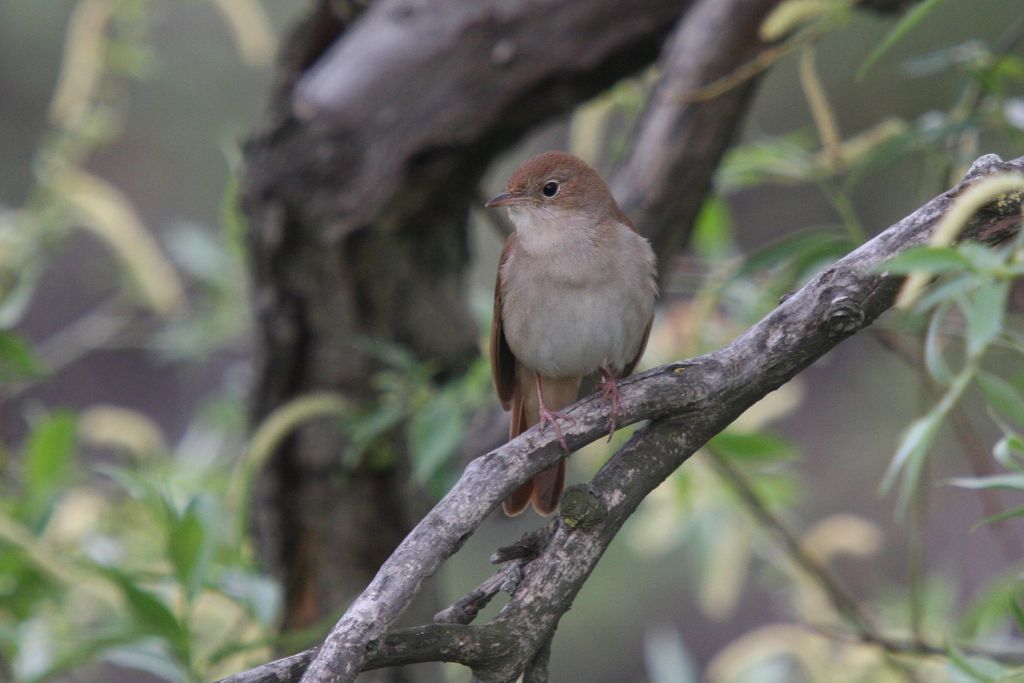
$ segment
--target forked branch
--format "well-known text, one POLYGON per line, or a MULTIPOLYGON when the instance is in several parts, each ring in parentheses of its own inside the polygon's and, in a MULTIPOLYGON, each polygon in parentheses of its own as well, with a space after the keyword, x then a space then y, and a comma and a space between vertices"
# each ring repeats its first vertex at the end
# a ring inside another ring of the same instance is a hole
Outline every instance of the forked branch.
MULTIPOLYGON (((523 575, 506 607, 486 625, 437 624, 391 632, 390 627, 419 591, 421 586, 518 484, 565 457, 551 428, 534 428, 509 443, 472 461, 456 485, 405 539, 337 624, 314 656, 291 658, 285 677, 269 673, 269 665, 225 679, 233 683, 294 680, 298 664, 312 660, 302 681, 353 681, 361 669, 417 661, 459 661, 472 668, 477 681, 512 681, 533 663, 534 669, 560 620, 613 538, 643 498, 707 441, 751 405, 792 378, 847 337, 867 326, 893 304, 901 279, 881 272, 882 264, 904 250, 926 243, 936 224, 960 193, 980 180, 999 173, 1024 171, 1024 157, 1005 163, 993 154, 979 158, 961 183, 931 201, 819 274, 731 344, 716 352, 688 361, 665 365, 621 382, 623 425, 650 419, 602 468, 584 492, 601 512, 571 526, 558 519, 539 556, 523 565, 523 575)), ((1021 223, 1021 194, 1013 194, 981 210, 964 226, 961 237, 996 245, 1018 233, 1021 223)), ((577 449, 603 436, 606 420, 599 397, 590 396, 567 410, 576 421, 563 431, 571 448, 577 449)))

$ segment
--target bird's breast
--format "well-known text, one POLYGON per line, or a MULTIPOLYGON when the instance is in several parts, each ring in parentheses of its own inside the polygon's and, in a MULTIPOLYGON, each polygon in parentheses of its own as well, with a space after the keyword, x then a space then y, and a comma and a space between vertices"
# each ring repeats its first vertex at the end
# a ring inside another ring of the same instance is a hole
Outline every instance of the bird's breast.
POLYGON ((617 258, 602 258, 579 247, 538 255, 520 254, 509 259, 502 270, 503 303, 502 312, 504 333, 511 349, 519 361, 529 368, 549 377, 569 377, 586 375, 606 365, 619 371, 635 358, 653 311, 654 289, 650 264, 644 258, 632 259, 604 250, 617 258))

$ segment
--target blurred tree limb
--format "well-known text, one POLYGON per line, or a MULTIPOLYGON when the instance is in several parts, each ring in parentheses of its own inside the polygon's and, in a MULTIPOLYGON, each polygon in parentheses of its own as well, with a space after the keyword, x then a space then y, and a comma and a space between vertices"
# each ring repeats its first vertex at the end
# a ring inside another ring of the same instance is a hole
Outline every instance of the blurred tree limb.
MULTIPOLYGON (((993 154, 979 158, 961 183, 937 197, 828 268, 728 346, 692 360, 660 367, 621 382, 624 411, 622 425, 650 419, 601 469, 586 489, 608 512, 585 527, 572 528, 554 519, 551 536, 537 557, 523 566, 523 575, 506 607, 491 621, 480 626, 430 624, 415 633, 439 644, 431 654, 410 654, 409 630, 390 632, 390 627, 436 570, 518 484, 565 456, 550 429, 535 429, 470 463, 460 481, 403 541, 315 653, 288 659, 292 664, 312 660, 305 669, 303 681, 353 681, 361 669, 413 661, 460 661, 473 669, 476 681, 514 681, 548 644, 559 622, 606 548, 642 499, 711 437, 723 429, 748 407, 792 378, 840 342, 868 325, 893 304, 904 278, 885 274, 884 263, 904 250, 927 243, 937 225, 960 195, 994 175, 1024 170, 1024 157, 1005 163, 993 154)), ((1016 234, 1021 228, 1021 193, 1012 193, 983 208, 967 222, 960 237, 998 245, 1016 234)), ((606 421, 598 396, 590 396, 567 411, 576 419, 564 432, 572 450, 601 437, 606 421)), ((224 680, 234 683, 295 678, 267 678, 257 669, 224 680)), ((293 677, 302 666, 298 663, 289 670, 293 677)), ((872 635, 868 642, 885 640, 872 635)))
POLYGON ((757 35, 762 22, 778 2, 770 0, 729 1, 697 3, 669 38, 660 61, 661 75, 652 91, 632 139, 624 162, 614 175, 611 184, 623 210, 640 226, 663 263, 687 242, 690 229, 703 202, 724 151, 737 134, 759 79, 746 79, 709 100, 696 102, 684 96, 735 72, 766 48, 757 35))

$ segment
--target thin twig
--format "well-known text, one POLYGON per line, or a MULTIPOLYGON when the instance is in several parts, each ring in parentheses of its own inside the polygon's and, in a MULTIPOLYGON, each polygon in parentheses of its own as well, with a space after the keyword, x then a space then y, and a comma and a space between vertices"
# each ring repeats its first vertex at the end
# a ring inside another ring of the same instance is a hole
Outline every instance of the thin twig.
MULTIPOLYGON (((92 310, 78 318, 36 345, 36 353, 47 373, 53 376, 92 352, 118 346, 128 346, 140 344, 143 339, 147 321, 143 316, 133 312, 119 311, 120 302, 114 297, 100 303, 92 310)), ((20 382, 5 388, 5 397, 9 399, 22 392, 38 385, 34 382, 20 382)))
POLYGON ((908 533, 908 547, 907 576, 910 604, 909 616, 910 630, 916 640, 923 641, 923 627, 926 571, 925 554, 926 547, 925 536, 927 527, 929 507, 928 492, 926 484, 928 475, 928 460, 922 464, 922 472, 917 486, 912 495, 908 533))
POLYGON ((738 67, 728 74, 706 85, 674 95, 679 101, 687 103, 703 102, 713 99, 753 78, 793 51, 813 44, 822 38, 826 31, 819 28, 814 28, 803 31, 786 42, 766 47, 752 59, 738 67))
POLYGON ((738 496, 747 510, 761 526, 774 535, 792 561, 815 581, 838 613, 852 624, 858 634, 873 635, 873 627, 856 599, 828 569, 809 555, 799 540, 776 515, 767 508, 747 481, 725 458, 711 452, 708 460, 714 469, 738 496))
MULTIPOLYGON (((950 412, 950 424, 967 457, 967 461, 973 474, 978 477, 991 475, 995 472, 987 449, 978 436, 969 416, 962 406, 958 404, 950 412)), ((879 328, 871 332, 883 348, 891 352, 920 373, 930 394, 934 397, 941 394, 941 389, 927 371, 919 346, 906 343, 903 338, 890 330, 879 328)), ((1002 520, 985 525, 999 544, 1006 560, 1017 561, 1024 555, 1024 548, 1008 521, 1002 520)), ((977 493, 984 517, 989 518, 1002 514, 1005 510, 1000 493, 994 489, 979 489, 977 493)))
POLYGON ((434 615, 433 622, 440 624, 469 624, 476 618, 481 610, 486 607, 496 594, 505 589, 509 581, 509 574, 519 572, 524 561, 520 561, 511 564, 494 574, 465 596, 443 610, 434 615))
MULTIPOLYGON (((792 562, 805 571, 818 585, 837 613, 846 618, 853 626, 856 632, 866 639, 873 639, 879 637, 874 627, 868 619, 857 600, 828 568, 808 554, 799 540, 780 519, 766 507, 740 472, 725 459, 711 452, 710 460, 716 471, 739 496, 748 511, 760 525, 775 535, 792 562)), ((905 664, 887 658, 887 665, 906 676, 912 683, 916 680, 912 671, 905 664)))
MULTIPOLYGON (((838 630, 828 625, 803 624, 808 628, 817 633, 832 640, 845 643, 870 645, 878 647, 893 655, 917 657, 940 657, 946 659, 950 658, 950 648, 926 642, 888 637, 876 633, 866 634, 852 633, 838 630)), ((1024 642, 1014 649, 997 649, 957 644, 956 649, 961 653, 968 656, 987 658, 1004 664, 1013 665, 1024 664, 1024 642)))
MULTIPOLYGON (((963 124, 973 120, 985 100, 986 92, 981 83, 994 75, 1004 59, 1011 55, 1024 38, 1024 15, 1020 15, 1004 33, 993 53, 991 61, 982 72, 967 83, 958 105, 954 107, 951 118, 953 124, 963 124)), ((960 132, 948 146, 957 153, 947 155, 945 168, 939 177, 944 184, 954 183, 957 164, 962 157, 967 141, 977 132, 971 128, 960 132)))

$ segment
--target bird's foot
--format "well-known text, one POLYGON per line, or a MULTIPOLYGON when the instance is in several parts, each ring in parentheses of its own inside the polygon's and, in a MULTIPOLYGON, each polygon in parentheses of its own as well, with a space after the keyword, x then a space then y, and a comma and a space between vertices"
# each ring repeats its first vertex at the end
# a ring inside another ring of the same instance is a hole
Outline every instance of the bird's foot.
POLYGON ((610 407, 608 442, 610 442, 617 428, 617 420, 618 416, 622 410, 622 402, 616 379, 607 368, 602 368, 602 379, 600 385, 602 392, 602 404, 610 407))
POLYGON ((562 412, 550 410, 542 401, 539 407, 539 425, 549 424, 551 425, 561 446, 566 453, 570 452, 561 427, 558 423, 558 419, 563 419, 571 424, 575 424, 576 420, 569 414, 562 412))

